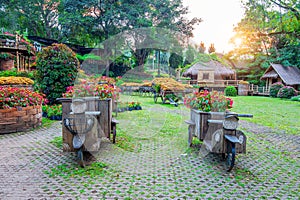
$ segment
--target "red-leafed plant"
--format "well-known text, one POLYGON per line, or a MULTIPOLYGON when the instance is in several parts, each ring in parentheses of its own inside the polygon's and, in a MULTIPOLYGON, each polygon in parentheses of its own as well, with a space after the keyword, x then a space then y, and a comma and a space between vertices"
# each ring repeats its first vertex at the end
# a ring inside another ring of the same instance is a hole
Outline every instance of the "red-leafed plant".
POLYGON ((30 91, 31 90, 18 88, 10 87, 1 87, 0 85, 0 109, 6 109, 20 107, 24 107, 38 105, 42 105, 43 103, 47 103, 47 101, 43 95, 39 93, 30 91))

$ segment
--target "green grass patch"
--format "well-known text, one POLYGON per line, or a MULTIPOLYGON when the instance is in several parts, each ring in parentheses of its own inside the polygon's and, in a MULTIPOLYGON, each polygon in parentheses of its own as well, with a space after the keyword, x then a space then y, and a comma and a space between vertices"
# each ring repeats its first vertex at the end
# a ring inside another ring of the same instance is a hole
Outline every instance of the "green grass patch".
POLYGON ((52 124, 56 122, 55 120, 51 120, 47 118, 43 117, 42 120, 42 127, 49 128, 52 124))
POLYGON ((62 141, 62 136, 56 136, 58 137, 54 137, 53 140, 50 141, 50 143, 54 145, 58 148, 61 149, 62 147, 63 139, 62 141))
POLYGON ((49 177, 58 177, 56 176, 62 177, 68 179, 68 178, 77 177, 88 177, 86 176, 93 178, 101 176, 100 177, 106 176, 105 175, 105 171, 104 169, 108 166, 104 163, 100 162, 95 162, 91 164, 91 165, 84 168, 79 168, 78 165, 72 165, 62 164, 57 166, 57 167, 50 169, 50 171, 44 171, 44 173, 49 175, 49 177))
POLYGON ((130 135, 125 133, 124 131, 117 128, 117 134, 116 143, 115 145, 120 148, 121 148, 126 151, 132 152, 136 151, 135 152, 140 150, 140 143, 137 142, 139 141, 134 140, 134 138, 130 135))
POLYGON ((157 103, 154 103, 154 99, 151 97, 141 97, 137 96, 121 95, 121 102, 128 102, 137 101, 141 103, 143 110, 135 111, 129 111, 118 113, 118 120, 120 123, 117 127, 117 138, 116 145, 121 148, 130 151, 140 151, 140 149, 143 145, 144 141, 148 140, 155 141, 164 142, 175 141, 172 145, 176 145, 178 147, 182 147, 186 145, 186 141, 184 135, 188 136, 187 135, 187 127, 182 116, 181 109, 187 111, 185 107, 176 107, 173 105, 157 103))
POLYGON ((300 120, 299 116, 300 110, 300 106, 299 102, 287 100, 277 98, 254 96, 240 96, 236 97, 233 97, 234 103, 232 111, 239 113, 249 113, 255 116, 252 118, 242 118, 243 120, 247 120, 252 122, 258 124, 272 128, 281 130, 286 131, 286 133, 294 134, 298 134, 300 131, 300 120))

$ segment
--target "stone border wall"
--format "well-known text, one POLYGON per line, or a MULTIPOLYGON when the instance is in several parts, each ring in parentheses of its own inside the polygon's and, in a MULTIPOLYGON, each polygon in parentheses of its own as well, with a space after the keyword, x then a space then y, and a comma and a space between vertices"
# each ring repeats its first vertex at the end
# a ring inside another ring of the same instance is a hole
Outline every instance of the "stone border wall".
POLYGON ((40 106, 30 106, 26 107, 22 107, 7 109, 0 109, 0 134, 18 132, 27 131, 37 127, 41 125, 42 123, 42 107, 40 106))

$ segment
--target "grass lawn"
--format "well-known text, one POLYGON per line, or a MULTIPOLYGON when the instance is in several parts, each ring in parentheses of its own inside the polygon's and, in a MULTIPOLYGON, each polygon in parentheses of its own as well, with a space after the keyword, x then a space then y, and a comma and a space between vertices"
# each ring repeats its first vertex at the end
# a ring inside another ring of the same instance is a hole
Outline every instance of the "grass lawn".
POLYGON ((117 140, 116 145, 128 151, 134 151, 136 152, 143 148, 143 144, 152 141, 160 141, 171 142, 172 140, 172 145, 182 148, 182 147, 187 148, 186 141, 187 141, 184 136, 187 136, 187 126, 184 121, 187 117, 188 110, 183 106, 176 107, 172 105, 165 104, 163 105, 159 99, 157 104, 154 103, 153 97, 147 97, 133 96, 121 95, 121 99, 122 103, 117 106, 120 107, 125 107, 127 104, 127 102, 140 102, 142 106, 142 110, 127 111, 119 113, 117 117, 120 123, 117 127, 117 140))
POLYGON ((300 134, 300 103, 295 101, 286 100, 277 98, 266 97, 254 96, 239 96, 233 98, 234 103, 232 111, 239 113, 249 113, 254 115, 253 119, 242 118, 248 120, 254 123, 277 129, 286 131, 286 133, 295 134, 300 134))
MULTIPOLYGON (((172 144, 178 147, 186 147, 187 126, 184 122, 184 120, 189 118, 189 110, 184 105, 180 105, 177 107, 167 104, 161 104, 160 98, 156 105, 152 97, 131 96, 127 95, 121 95, 121 99, 122 103, 118 105, 122 107, 127 106, 127 102, 140 102, 144 110, 138 111, 127 111, 122 113, 118 113, 118 118, 123 126, 118 126, 118 139, 117 146, 130 151, 138 151, 141 147, 141 141, 152 140, 170 140, 177 141, 172 144)), ((242 120, 247 120, 251 122, 272 128, 275 130, 282 130, 289 134, 298 134, 300 131, 300 120, 299 116, 300 110, 300 103, 288 100, 284 100, 276 98, 252 96, 239 96, 233 98, 234 102, 234 108, 231 110, 238 113, 254 114, 254 118, 242 118, 242 120)))
MULTIPOLYGON (((298 134, 300 131, 300 103, 295 101, 286 100, 277 98, 266 97, 256 96, 236 96, 238 97, 233 97, 234 103, 232 111, 239 113, 247 113, 255 115, 253 118, 240 118, 243 120, 247 120, 254 123, 272 128, 276 130, 281 130, 285 131, 290 134, 298 134)), ((136 112, 135 110, 131 113, 126 112, 121 114, 120 118, 131 118, 132 120, 142 118, 142 120, 138 121, 142 123, 138 124, 132 124, 133 129, 138 130, 147 124, 147 116, 151 116, 151 120, 158 119, 172 117, 165 114, 161 115, 160 110, 164 113, 172 113, 176 112, 177 114, 171 119, 172 123, 182 124, 183 117, 179 115, 190 111, 183 105, 179 105, 179 108, 172 105, 163 105, 159 99, 157 104, 154 103, 153 98, 149 97, 131 96, 121 95, 121 101, 123 102, 137 101, 141 102, 143 108, 144 106, 149 111, 136 112)), ((171 124, 168 131, 174 132, 174 130, 171 130, 171 124)))

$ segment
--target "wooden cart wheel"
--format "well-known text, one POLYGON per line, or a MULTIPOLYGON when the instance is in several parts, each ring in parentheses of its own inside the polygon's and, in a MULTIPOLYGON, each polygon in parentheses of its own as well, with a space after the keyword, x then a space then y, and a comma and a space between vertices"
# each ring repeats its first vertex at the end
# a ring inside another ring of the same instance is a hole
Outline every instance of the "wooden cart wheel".
POLYGON ((227 141, 227 157, 226 164, 227 172, 229 172, 233 169, 235 161, 235 156, 236 152, 235 147, 235 143, 230 143, 232 142, 227 141))
POLYGON ((154 97, 154 102, 157 103, 157 100, 158 96, 155 92, 154 97))
POLYGON ((191 147, 192 147, 192 143, 193 139, 192 130, 191 129, 195 127, 192 126, 190 124, 188 129, 189 129, 188 133, 189 131, 188 136, 188 146, 191 147))
POLYGON ((85 167, 85 163, 84 162, 82 149, 80 148, 77 152, 77 160, 79 165, 84 168, 85 167))

